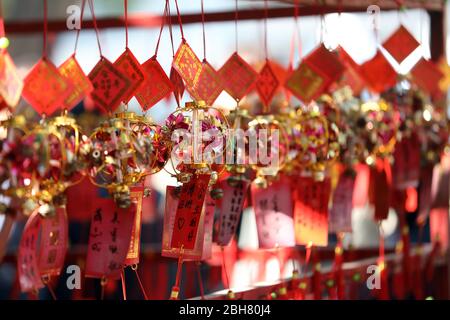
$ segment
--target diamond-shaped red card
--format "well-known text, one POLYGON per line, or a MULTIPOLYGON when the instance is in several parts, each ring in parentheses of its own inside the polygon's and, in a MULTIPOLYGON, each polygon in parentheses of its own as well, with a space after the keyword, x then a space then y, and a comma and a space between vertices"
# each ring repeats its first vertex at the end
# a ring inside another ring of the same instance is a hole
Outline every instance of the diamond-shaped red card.
POLYGON ((269 106, 280 84, 269 62, 266 62, 259 74, 259 76, 255 84, 256 89, 261 100, 266 107, 269 106))
POLYGON ((315 67, 323 73, 328 77, 328 81, 327 86, 333 82, 339 79, 343 73, 345 69, 344 65, 340 61, 337 52, 328 50, 324 45, 320 45, 320 46, 310 53, 305 59, 309 64, 315 67))
POLYGON ((87 76, 86 76, 75 57, 71 55, 71 57, 61 64, 58 69, 62 76, 69 80, 73 83, 74 87, 70 95, 64 100, 63 105, 63 109, 69 110, 76 106, 81 100, 93 90, 93 86, 91 82, 87 76))
POLYGON ((123 101, 128 102, 132 97, 144 80, 144 72, 140 64, 131 51, 127 48, 119 57, 114 63, 114 66, 127 77, 130 81, 130 85, 127 90, 124 96, 123 101))
POLYGON ((36 64, 24 79, 24 86, 22 95, 39 114, 43 114, 50 115, 63 105, 64 100, 70 95, 73 89, 73 84, 61 75, 55 65, 51 62, 43 58, 36 64))
POLYGON ((241 100, 248 92, 256 81, 258 77, 258 73, 243 59, 235 52, 225 63, 218 71, 222 81, 224 88, 233 98, 241 100))
POLYGON ((185 86, 183 80, 177 71, 172 66, 170 72, 170 80, 173 86, 173 91, 175 99, 176 99, 177 105, 180 105, 180 101, 183 95, 185 90, 185 86))
POLYGON ((383 43, 383 46, 394 58, 399 64, 413 52, 420 44, 408 30, 402 25, 383 43))
POLYGON ((0 95, 3 102, 11 107, 15 107, 19 101, 22 92, 23 86, 23 82, 19 76, 16 68, 14 63, 9 54, 5 49, 0 52, 0 95))
POLYGON ((339 82, 339 86, 349 86, 352 90, 355 95, 359 95, 364 88, 365 84, 363 79, 359 71, 359 66, 347 52, 340 46, 337 50, 341 61, 345 67, 345 70, 340 81, 339 82))
POLYGON ((212 105, 217 98, 223 90, 219 75, 215 69, 205 60, 202 64, 202 69, 198 81, 194 85, 194 87, 188 87, 187 89, 194 100, 201 100, 205 101, 207 105, 212 105))
POLYGON ((131 81, 123 74, 108 60, 103 56, 93 69, 88 76, 93 85, 94 89, 91 95, 96 106, 101 108, 104 112, 114 112, 124 99, 128 91, 131 81))
POLYGON ((183 41, 176 53, 172 65, 183 79, 188 87, 193 87, 199 78, 202 67, 202 63, 201 62, 192 49, 187 43, 183 41))
POLYGON ((439 84, 440 80, 445 76, 439 69, 432 61, 426 60, 422 58, 413 68, 411 71, 413 78, 413 82, 417 84, 420 88, 428 93, 434 97, 440 96, 443 93, 440 89, 439 84))
POLYGON ((326 87, 329 82, 329 78, 323 73, 315 67, 308 62, 309 61, 304 60, 297 69, 292 72, 285 83, 285 87, 293 94, 298 98, 304 102, 308 103, 312 100, 318 97, 325 91, 326 87))
POLYGON ((144 111, 148 110, 150 108, 159 101, 171 93, 173 89, 173 85, 156 59, 156 57, 152 57, 143 64, 142 65, 143 71, 144 69, 145 78, 143 83, 138 89, 135 93, 135 97, 141 106, 144 111))
POLYGON ((360 72, 364 79, 370 90, 376 93, 379 93, 395 85, 397 77, 396 72, 384 56, 381 51, 378 50, 377 54, 370 60, 366 62, 360 66, 360 72))

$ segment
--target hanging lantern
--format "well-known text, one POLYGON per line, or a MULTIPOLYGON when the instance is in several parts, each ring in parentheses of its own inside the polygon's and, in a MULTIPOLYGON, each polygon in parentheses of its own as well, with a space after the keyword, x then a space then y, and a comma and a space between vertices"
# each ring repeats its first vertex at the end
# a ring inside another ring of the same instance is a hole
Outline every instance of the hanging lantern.
POLYGON ((328 167, 332 162, 336 160, 339 155, 339 145, 338 141, 339 131, 337 125, 320 112, 319 105, 313 102, 309 105, 307 109, 298 109, 297 114, 300 120, 300 133, 296 142, 299 146, 301 151, 297 159, 298 164, 302 169, 304 175, 311 175, 315 179, 319 181, 324 179, 328 167))
POLYGON ((225 160, 225 151, 228 144, 227 133, 229 127, 227 119, 219 109, 209 106, 203 101, 194 101, 187 103, 173 112, 166 120, 166 124, 164 128, 164 140, 166 144, 171 146, 172 153, 170 160, 172 167, 179 182, 185 183, 189 181, 193 174, 211 174, 211 185, 215 184, 221 171, 225 168, 224 164, 225 160))
POLYGON ((32 175, 26 169, 29 163, 24 160, 23 138, 29 131, 25 117, 21 115, 16 115, 2 122, 2 126, 6 131, 6 137, 1 141, 0 166, 0 192, 1 196, 0 209, 1 213, 9 213, 13 215, 19 212, 26 195, 31 194, 31 183, 32 175))
POLYGON ((370 165, 374 163, 376 157, 391 157, 394 150, 397 138, 397 134, 399 123, 399 114, 384 100, 380 99, 378 102, 370 101, 361 105, 361 110, 362 116, 359 120, 358 132, 356 132, 365 138, 368 151, 366 162, 370 165))
POLYGON ((158 160, 159 152, 162 148, 154 149, 154 138, 159 130, 158 127, 143 117, 138 116, 134 113, 130 112, 123 112, 115 115, 115 117, 107 120, 99 127, 95 129, 90 138, 92 145, 91 151, 87 157, 89 177, 93 184, 107 189, 113 197, 117 204, 121 208, 126 208, 131 204, 130 195, 130 187, 138 183, 146 176, 158 171, 164 161, 163 159, 158 160))
POLYGON ((270 181, 274 179, 286 163, 289 150, 289 138, 282 124, 273 114, 266 114, 264 115, 257 115, 248 125, 249 147, 249 159, 253 169, 256 173, 256 178, 255 183, 262 187, 266 187, 270 181))
POLYGON ((22 138, 22 146, 21 150, 22 160, 24 165, 21 170, 23 175, 28 176, 26 183, 30 185, 25 196, 24 209, 24 213, 30 213, 37 208, 39 208, 39 213, 44 216, 53 216, 55 210, 54 203, 59 201, 58 196, 66 189, 62 179, 63 171, 67 163, 65 145, 64 140, 60 133, 48 120, 44 119, 22 138))

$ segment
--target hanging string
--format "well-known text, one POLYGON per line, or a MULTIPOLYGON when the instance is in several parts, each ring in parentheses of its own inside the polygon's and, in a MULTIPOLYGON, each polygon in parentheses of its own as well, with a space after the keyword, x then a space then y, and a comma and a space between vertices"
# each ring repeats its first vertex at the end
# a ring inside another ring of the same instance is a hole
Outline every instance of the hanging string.
POLYGON ((236 54, 238 51, 238 0, 235 0, 235 48, 236 54))
POLYGON ((299 10, 298 1, 300 0, 295 0, 294 5, 294 31, 292 35, 290 51, 290 55, 289 62, 292 67, 293 65, 294 58, 295 52, 295 43, 297 39, 298 47, 299 60, 301 60, 302 54, 301 40, 301 36, 299 24, 298 22, 299 10))
POLYGON ((0 0, 0 37, 5 37, 4 21, 3 12, 3 5, 2 0, 0 0))
POLYGON ((145 289, 141 280, 139 274, 137 270, 137 265, 133 266, 132 267, 132 268, 134 271, 140 287, 140 289, 143 295, 145 300, 148 300, 148 297, 146 293, 145 289))
POLYGON ((226 283, 225 285, 227 288, 228 290, 230 287, 230 285, 228 273, 226 266, 225 260, 224 247, 222 246, 221 245, 222 262, 222 267, 225 274, 226 283))
POLYGON ((183 258, 183 254, 184 248, 183 245, 180 249, 180 253, 178 261, 177 266, 176 278, 174 286, 173 285, 170 299, 175 300, 179 299, 178 298, 180 285, 181 274, 182 270, 183 258))
POLYGON ((125 28, 126 44, 125 46, 127 50, 128 48, 128 0, 124 0, 124 10, 125 28))
POLYGON ((268 60, 268 53, 267 36, 267 28, 268 10, 268 1, 266 0, 264 0, 264 15, 265 13, 264 22, 264 43, 265 59, 268 60))
POLYGON ((126 289, 126 285, 125 280, 124 271, 122 268, 121 276, 122 292, 124 301, 125 300, 127 300, 126 289))
POLYGON ((200 262, 196 262, 196 267, 197 275, 199 286, 201 298, 201 300, 205 300, 204 294, 204 290, 202 278, 200 268, 200 262))
POLYGON ((100 41, 99 30, 97 26, 97 23, 94 10, 93 0, 88 0, 90 9, 92 16, 94 27, 96 33, 96 37, 99 51, 100 57, 103 58, 102 50, 101 48, 100 41))
POLYGON ((381 222, 378 223, 379 233, 379 261, 382 265, 382 268, 384 268, 384 255, 385 251, 384 246, 384 233, 381 222))
POLYGON ((204 6, 204 2, 205 1, 201 0, 201 8, 202 26, 203 44, 203 54, 204 58, 203 61, 206 61, 206 44, 205 27, 205 23, 204 6))
POLYGON ((79 42, 79 38, 82 26, 83 18, 84 14, 85 4, 86 0, 82 0, 82 3, 80 15, 80 28, 77 30, 75 43, 73 55, 74 56, 76 55, 78 43, 79 42))
POLYGON ((177 11, 178 21, 180 29, 181 37, 183 42, 185 42, 185 39, 183 29, 181 18, 181 17, 178 5, 177 0, 175 0, 176 9, 177 11))
POLYGON ((48 27, 48 23, 47 18, 48 20, 47 11, 47 0, 43 0, 44 6, 44 23, 43 42, 43 57, 46 58, 47 56, 47 37, 48 27))
POLYGON ((156 58, 159 48, 161 38, 163 29, 165 24, 165 19, 169 17, 167 17, 168 13, 168 0, 166 0, 165 6, 162 19, 159 35, 158 37, 156 46, 154 56, 156 58))
POLYGON ((167 0, 167 12, 169 28, 169 33, 171 42, 172 52, 173 58, 175 55, 175 51, 173 37, 172 23, 171 18, 170 2, 167 0))

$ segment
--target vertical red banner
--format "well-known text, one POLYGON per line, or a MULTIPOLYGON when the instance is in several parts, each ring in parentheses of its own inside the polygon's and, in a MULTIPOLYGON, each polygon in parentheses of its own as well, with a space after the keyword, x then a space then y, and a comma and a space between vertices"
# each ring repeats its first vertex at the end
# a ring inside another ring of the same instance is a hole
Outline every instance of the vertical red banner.
POLYGON ((85 276, 95 278, 119 279, 129 250, 133 224, 135 223, 136 203, 131 203, 130 207, 125 209, 116 207, 114 200, 109 198, 98 198, 95 204, 95 210, 92 215, 86 263, 85 276))
POLYGON ((219 222, 218 231, 215 236, 215 242, 221 246, 225 246, 229 244, 236 232, 237 227, 243 209, 246 193, 250 183, 248 180, 242 180, 233 185, 229 184, 228 180, 219 181, 219 186, 223 191, 223 196, 219 201, 218 205, 219 213, 219 222))
POLYGON ((162 256, 166 257, 177 258, 181 256, 183 260, 200 260, 209 259, 211 255, 212 235, 215 202, 211 198, 209 195, 205 195, 205 201, 202 205, 201 215, 200 215, 195 243, 192 249, 184 249, 182 250, 178 247, 174 247, 171 245, 172 241, 172 236, 176 226, 175 222, 177 210, 180 199, 181 189, 173 186, 167 186, 166 191, 166 202, 164 218, 164 223, 162 245, 162 256))
POLYGON ((36 209, 30 216, 25 226, 19 245, 17 261, 17 267, 20 286, 22 292, 31 292, 39 289, 44 286, 41 277, 38 266, 37 250, 39 233, 41 224, 41 217, 36 209))
POLYGON ((210 179, 210 175, 197 175, 192 177, 190 181, 181 187, 180 196, 175 217, 175 223, 172 235, 171 246, 172 247, 188 249, 193 249, 196 241, 198 228, 206 193, 208 189, 208 184, 210 179))
POLYGON ((132 201, 135 205, 136 210, 135 215, 134 221, 131 234, 130 244, 126 258, 125 265, 133 265, 139 263, 140 249, 141 228, 142 214, 142 208, 144 187, 139 186, 137 187, 132 187, 130 195, 132 201))
POLYGON ((293 216, 293 208, 290 185, 287 179, 281 178, 266 188, 260 188, 253 184, 251 187, 252 201, 255 212, 257 226, 259 245, 260 248, 269 249, 280 247, 288 247, 295 246, 293 216))
POLYGON ((329 216, 329 233, 352 232, 352 205, 353 193, 355 182, 354 177, 348 174, 344 173, 340 176, 337 186, 333 194, 333 198, 332 205, 329 216))
POLYGON ((311 178, 300 178, 298 182, 296 191, 294 212, 295 234, 296 243, 303 245, 327 246, 328 242, 328 206, 331 188, 330 180, 319 181, 315 181, 311 178))
POLYGON ((60 274, 60 272, 64 266, 64 261, 67 250, 68 234, 68 224, 66 211, 66 207, 57 207, 54 217, 44 218, 42 220, 42 230, 40 243, 39 268, 40 274, 43 276, 56 276, 60 274))

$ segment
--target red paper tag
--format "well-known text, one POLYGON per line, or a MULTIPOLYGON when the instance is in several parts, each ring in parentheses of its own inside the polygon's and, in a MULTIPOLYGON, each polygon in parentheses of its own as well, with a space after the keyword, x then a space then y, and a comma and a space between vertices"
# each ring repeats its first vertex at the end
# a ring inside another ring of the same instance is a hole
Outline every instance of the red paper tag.
POLYGON ((204 61, 202 64, 202 68, 199 76, 193 87, 189 87, 187 88, 194 100, 201 100, 205 101, 207 105, 212 105, 217 98, 219 96, 223 89, 219 74, 216 71, 208 62, 204 61))
POLYGON ((159 63, 156 59, 156 57, 153 57, 148 60, 142 65, 145 75, 145 79, 143 83, 137 91, 135 92, 135 96, 144 111, 149 109, 162 99, 170 94, 173 90, 173 86, 171 82, 167 76, 159 63))
POLYGON ((175 218, 176 220, 177 209, 180 199, 181 187, 177 188, 173 186, 167 186, 166 191, 166 204, 164 216, 164 223, 162 245, 162 256, 166 257, 177 258, 181 256, 183 260, 201 260, 204 253, 203 247, 205 243, 203 236, 205 229, 205 220, 206 214, 205 209, 205 205, 203 205, 198 227, 198 235, 192 250, 183 248, 182 252, 179 247, 172 247, 171 243, 173 237, 173 233, 176 227, 175 218))
POLYGON ((391 195, 391 188, 392 180, 390 164, 388 159, 377 159, 375 165, 370 168, 370 178, 369 197, 370 201, 374 206, 375 211, 374 216, 375 220, 382 220, 387 219, 389 211, 391 195))
POLYGON ((93 85, 94 89, 91 95, 97 107, 99 107, 106 112, 114 112, 120 104, 120 102, 124 100, 131 84, 131 81, 108 60, 106 58, 102 57, 89 74, 88 76, 93 85))
POLYGON ((345 67, 345 70, 339 83, 342 86, 349 86, 352 90, 355 95, 359 95, 364 88, 365 84, 363 80, 359 71, 359 66, 347 52, 341 47, 338 48, 339 57, 342 63, 345 67))
POLYGON ((261 100, 266 107, 269 106, 280 84, 268 60, 263 67, 260 72, 257 80, 255 84, 256 89, 261 100))
POLYGON ((224 64, 219 71, 220 76, 225 90, 235 99, 241 100, 249 91, 257 79, 258 75, 254 69, 243 59, 235 52, 224 64))
POLYGON ((133 265, 139 263, 140 252, 141 232, 142 208, 144 187, 132 187, 130 192, 130 196, 131 200, 135 205, 136 210, 133 224, 131 234, 130 244, 127 255, 125 261, 125 265, 133 265))
POLYGON ((210 175, 203 175, 193 176, 190 181, 182 186, 180 194, 180 199, 178 203, 175 219, 175 223, 171 241, 171 247, 176 248, 193 249, 196 241, 198 228, 206 193, 208 188, 208 184, 210 179, 210 175))
POLYGON ((128 209, 124 209, 116 207, 114 200, 109 198, 97 198, 95 206, 95 211, 92 216, 86 263, 85 276, 95 278, 119 279, 129 249, 132 230, 135 219, 136 206, 133 202, 128 209))
POLYGON ((252 201, 254 207, 258 232, 259 248, 270 249, 280 247, 290 247, 295 246, 292 200, 290 186, 286 179, 281 178, 282 180, 272 183, 268 188, 260 188, 252 183, 251 187, 252 201))
POLYGON ((321 95, 324 91, 329 81, 328 77, 307 61, 303 61, 295 71, 291 73, 287 80, 285 85, 287 89, 291 91, 295 96, 304 102, 307 103, 315 99, 321 95))
POLYGON ((39 114, 43 114, 50 115, 63 105, 65 100, 72 93, 73 87, 72 83, 62 76, 52 62, 42 58, 32 69, 25 78, 22 95, 32 106, 39 114))
POLYGON ((219 222, 218 231, 215 237, 215 242, 221 246, 225 246, 229 244, 233 236, 236 232, 237 227, 243 208, 246 193, 249 186, 250 182, 246 180, 239 181, 236 185, 230 186, 227 180, 219 181, 219 186, 223 191, 223 196, 220 200, 218 205, 219 211, 219 222))
POLYGON ((420 44, 402 24, 383 44, 383 46, 394 58, 399 64, 413 52, 420 44))
POLYGON ((361 74, 369 87, 369 89, 376 93, 379 93, 395 85, 397 78, 397 74, 393 68, 383 55, 381 51, 377 51, 377 54, 370 60, 364 63, 360 68, 361 74))
POLYGON ((434 97, 439 97, 442 93, 442 92, 439 86, 439 83, 444 76, 444 75, 439 69, 432 61, 426 60, 422 58, 413 68, 411 71, 413 77, 413 81, 422 89, 434 97))
POLYGON ((59 275, 61 270, 64 266, 64 261, 67 250, 68 232, 68 222, 65 207, 57 207, 54 217, 42 219, 42 230, 40 244, 39 270, 41 275, 54 276, 59 275))
POLYGON ((197 82, 201 72, 202 67, 202 63, 195 54, 191 47, 185 42, 183 42, 178 49, 174 57, 173 63, 172 65, 179 74, 183 79, 188 87, 193 87, 197 82))
POLYGON ((204 220, 202 228, 204 230, 199 230, 200 238, 203 238, 203 244, 201 260, 206 260, 212 258, 212 248, 213 232, 214 218, 215 206, 215 202, 208 193, 205 198, 204 209, 204 220))
POLYGON ((404 190, 411 187, 417 187, 419 181, 420 169, 420 143, 416 135, 414 134, 410 137, 404 137, 401 141, 396 143, 394 154, 393 186, 398 190, 404 190))
POLYGON ((40 221, 41 217, 36 209, 29 217, 24 229, 19 245, 17 261, 17 266, 18 274, 21 290, 23 292, 29 292, 37 290, 44 286, 41 277, 38 266, 37 250, 40 227, 40 221))
POLYGON ((345 70, 344 65, 340 61, 337 52, 333 52, 327 49, 324 45, 320 45, 308 55, 305 59, 309 64, 314 66, 324 74, 327 76, 328 80, 327 86, 333 82, 339 79, 345 70))
POLYGON ((430 235, 432 244, 438 243, 441 254, 447 253, 449 242, 449 218, 448 209, 441 208, 431 209, 429 218, 430 228, 430 235))
POLYGON ((75 57, 73 55, 60 65, 58 69, 61 75, 73 83, 74 87, 70 95, 64 100, 63 105, 63 109, 70 110, 74 107, 81 102, 84 97, 92 92, 93 88, 92 84, 88 77, 84 73, 75 57))
POLYGON ((315 181, 311 178, 300 178, 297 184, 295 206, 294 211, 295 233, 296 243, 302 245, 327 246, 328 242, 328 207, 331 185, 329 179, 320 182, 315 181))
POLYGON ((16 106, 20 99, 23 87, 23 82, 17 72, 16 66, 15 65, 9 54, 5 49, 0 52, 0 95, 2 99, 8 106, 12 107, 16 106))
POLYGON ((343 173, 340 177, 337 185, 335 190, 333 194, 333 201, 329 216, 329 233, 352 232, 352 202, 355 179, 351 176, 347 174, 343 173))
POLYGON ((368 198, 370 179, 370 168, 365 164, 357 164, 355 170, 356 168, 356 173, 355 184, 353 192, 353 207, 363 207, 367 204, 368 198))
POLYGON ((131 81, 122 99, 126 103, 130 100, 141 85, 144 81, 144 73, 143 69, 138 61, 131 51, 127 48, 119 57, 114 63, 114 65, 117 69, 120 72, 127 77, 131 81))
POLYGON ((417 223, 422 226, 426 221, 428 217, 431 206, 431 199, 432 195, 431 195, 433 172, 433 166, 428 165, 422 168, 420 172, 420 177, 419 200, 419 213, 417 217, 417 223))
POLYGON ((178 105, 180 105, 180 102, 182 97, 184 93, 185 88, 183 80, 177 71, 172 66, 170 72, 170 80, 173 86, 173 92, 178 105))

